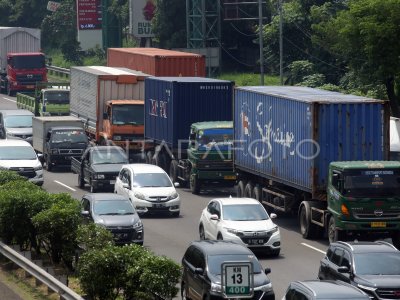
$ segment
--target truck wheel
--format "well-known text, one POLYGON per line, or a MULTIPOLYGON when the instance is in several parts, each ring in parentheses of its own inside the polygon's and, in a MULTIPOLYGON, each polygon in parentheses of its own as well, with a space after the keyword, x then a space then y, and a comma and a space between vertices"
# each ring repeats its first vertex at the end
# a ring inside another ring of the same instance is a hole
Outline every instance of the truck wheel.
POLYGON ((328 234, 329 242, 331 243, 339 241, 345 241, 346 233, 347 232, 339 230, 336 228, 336 224, 334 216, 331 216, 329 220, 328 230, 328 234))
POLYGON ((244 197, 249 198, 254 198, 253 192, 254 186, 252 182, 250 180, 246 185, 244 191, 244 197))
POLYGON ((190 189, 193 195, 194 194, 199 194, 200 190, 200 181, 197 176, 198 175, 192 174, 190 178, 190 189))
POLYGON ((169 171, 169 175, 173 183, 178 182, 179 182, 178 177, 178 164, 176 160, 172 160, 170 166, 169 171))
POLYGON ((7 88, 7 95, 10 96, 14 96, 15 94, 15 93, 13 90, 12 92, 11 85, 12 84, 8 83, 7 88))
POLYGON ((238 182, 237 191, 237 197, 240 198, 244 197, 245 183, 245 182, 241 180, 238 182))
POLYGON ((256 185, 253 190, 253 196, 256 200, 260 202, 262 201, 261 196, 262 198, 262 194, 261 187, 258 185, 256 185))
POLYGON ((391 234, 392 242, 392 244, 398 249, 400 250, 400 231, 396 231, 391 234))
POLYGON ((46 158, 46 169, 47 171, 51 171, 53 166, 52 165, 50 157, 47 155, 46 158))
POLYGON ((78 175, 78 184, 79 188, 84 188, 85 183, 84 182, 83 178, 80 176, 82 175, 78 175))
POLYGON ((299 217, 300 221, 300 229, 303 237, 307 239, 316 238, 319 234, 321 231, 317 225, 311 223, 311 219, 310 215, 311 211, 309 204, 303 204, 301 208, 299 217))
POLYGON ((152 151, 148 151, 146 154, 146 163, 148 164, 152 164, 153 154, 153 152, 152 151))
POLYGON ((164 170, 164 171, 168 171, 166 169, 167 162, 166 161, 166 157, 165 153, 161 152, 160 152, 155 155, 154 154, 153 160, 153 164, 158 166, 164 170))

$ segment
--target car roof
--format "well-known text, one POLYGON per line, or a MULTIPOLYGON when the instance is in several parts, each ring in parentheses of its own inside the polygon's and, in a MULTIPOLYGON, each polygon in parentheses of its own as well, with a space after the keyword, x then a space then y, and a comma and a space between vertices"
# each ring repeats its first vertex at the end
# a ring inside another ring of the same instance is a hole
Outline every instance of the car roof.
POLYGON ((28 142, 24 140, 20 139, 0 139, 0 147, 3 146, 28 146, 33 148, 31 144, 28 142))
POLYGON ((340 245, 344 247, 348 248, 354 253, 370 253, 381 252, 379 253, 386 252, 388 253, 393 252, 399 252, 399 251, 396 247, 391 244, 387 242, 381 241, 372 242, 366 241, 354 241, 352 242, 337 242, 332 244, 332 246, 336 246, 340 245))
POLYGON ((82 199, 83 198, 85 198, 91 201, 96 201, 109 200, 107 201, 113 200, 111 201, 118 200, 128 200, 129 202, 129 198, 126 197, 119 194, 111 193, 90 193, 83 195, 82 199))
POLYGON ((294 283, 305 287, 312 292, 317 299, 345 299, 360 298, 365 297, 365 299, 369 299, 367 295, 363 292, 357 288, 351 285, 344 282, 327 280, 322 281, 318 280, 305 280, 303 281, 295 281, 294 283))
POLYGON ((0 110, 0 113, 4 115, 2 116, 13 115, 29 115, 34 116, 34 115, 31 111, 23 109, 11 109, 7 110, 7 109, 5 110, 0 110))
POLYGON ((190 245, 194 245, 208 255, 222 255, 226 254, 235 255, 235 254, 254 255, 252 251, 245 246, 239 243, 234 241, 222 240, 201 240, 199 241, 193 241, 190 245))
POLYGON ((58 130, 62 131, 60 130, 78 130, 82 131, 85 130, 81 127, 75 126, 54 126, 56 127, 51 127, 52 132, 53 131, 58 130))
POLYGON ((215 198, 209 201, 218 201, 223 205, 227 205, 244 204, 242 205, 251 204, 259 204, 261 203, 257 200, 252 198, 244 198, 231 197, 227 198, 215 198))
POLYGON ((165 171, 161 168, 155 165, 149 164, 134 163, 132 164, 127 164, 122 166, 122 168, 128 168, 132 170, 133 170, 134 173, 165 173, 165 171))

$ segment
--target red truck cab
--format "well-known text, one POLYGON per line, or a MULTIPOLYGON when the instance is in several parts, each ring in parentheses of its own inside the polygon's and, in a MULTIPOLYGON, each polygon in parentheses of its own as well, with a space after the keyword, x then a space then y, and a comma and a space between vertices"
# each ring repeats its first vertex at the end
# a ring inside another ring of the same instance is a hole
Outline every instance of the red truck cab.
POLYGON ((14 95, 18 91, 34 91, 36 82, 47 82, 47 70, 45 62, 45 55, 40 52, 27 52, 25 53, 7 53, 7 64, 6 77, 2 83, 3 88, 7 90, 7 95, 14 95))

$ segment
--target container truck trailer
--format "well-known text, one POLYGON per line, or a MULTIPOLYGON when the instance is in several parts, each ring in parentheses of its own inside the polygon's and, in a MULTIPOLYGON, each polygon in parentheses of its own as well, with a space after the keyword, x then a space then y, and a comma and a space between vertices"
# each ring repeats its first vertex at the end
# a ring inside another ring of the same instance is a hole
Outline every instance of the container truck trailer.
POLYGON ((201 188, 213 184, 234 185, 236 176, 233 171, 233 162, 231 152, 231 146, 233 133, 232 118, 232 102, 233 82, 222 80, 193 77, 147 77, 145 81, 145 133, 146 143, 150 146, 146 151, 146 162, 158 165, 168 173, 174 182, 179 182, 183 185, 190 184, 192 193, 199 193, 201 188))
POLYGON ((370 235, 375 233, 382 237, 391 237, 395 246, 400 247, 400 162, 389 160, 389 107, 387 101, 378 100, 303 87, 237 87, 234 92, 234 162, 237 178, 238 197, 254 197, 271 209, 283 212, 293 212, 299 217, 300 229, 304 238, 318 238, 324 233, 328 235, 329 241, 346 240, 349 236, 370 235))

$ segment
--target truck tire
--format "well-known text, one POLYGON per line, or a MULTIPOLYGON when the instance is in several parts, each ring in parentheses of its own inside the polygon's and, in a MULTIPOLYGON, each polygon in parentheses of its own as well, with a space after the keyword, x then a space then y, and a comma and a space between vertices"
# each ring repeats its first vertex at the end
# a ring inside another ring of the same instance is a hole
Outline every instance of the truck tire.
POLYGON ((78 184, 79 188, 84 188, 84 186, 85 184, 83 179, 79 173, 78 178, 78 184))
POLYGON ((167 165, 166 156, 164 152, 159 152, 158 154, 154 155, 153 160, 154 161, 153 164, 158 166, 163 169, 163 170, 167 172, 168 171, 166 168, 167 165))
POLYGON ((96 193, 98 189, 91 183, 93 182, 90 182, 90 193, 96 193))
POLYGON ((245 183, 243 180, 241 180, 238 182, 237 191, 237 196, 238 198, 242 198, 244 197, 245 183))
POLYGON ((172 160, 170 166, 169 171, 169 175, 173 183, 178 182, 179 182, 178 175, 178 162, 176 160, 172 160))
POLYGON ((301 207, 299 215, 300 227, 301 233, 304 238, 308 239, 317 238, 320 234, 322 231, 318 226, 318 225, 311 223, 311 208, 309 203, 304 201, 301 207))
POLYGON ((254 186, 252 182, 250 180, 246 185, 244 191, 244 197, 247 198, 254 198, 253 192, 254 186))
POLYGON ((152 164, 153 154, 153 152, 152 151, 148 151, 146 154, 146 163, 148 164, 152 164))
POLYGON ((52 165, 51 160, 49 156, 50 155, 46 155, 46 170, 50 172, 51 171, 53 166, 52 165))
POLYGON ((199 194, 200 192, 200 187, 201 185, 200 180, 199 180, 197 175, 196 174, 192 174, 190 178, 190 189, 193 195, 194 194, 199 194))
POLYGON ((260 185, 259 186, 258 184, 254 186, 253 193, 253 197, 258 201, 261 203, 262 201, 262 193, 260 185))
POLYGON ((400 231, 396 231, 391 234, 392 242, 392 244, 398 249, 400 250, 400 231))
POLYGON ((8 81, 7 90, 7 95, 10 96, 14 96, 15 94, 15 92, 11 90, 11 85, 8 81))
POLYGON ((329 220, 328 229, 328 238, 330 243, 336 242, 339 241, 345 241, 346 236, 346 232, 344 231, 339 230, 336 228, 336 224, 334 216, 330 216, 329 220))

